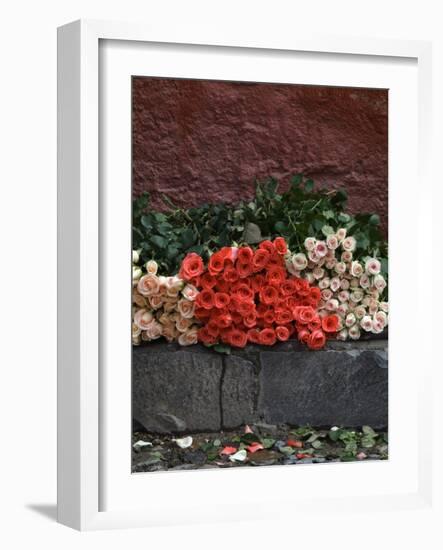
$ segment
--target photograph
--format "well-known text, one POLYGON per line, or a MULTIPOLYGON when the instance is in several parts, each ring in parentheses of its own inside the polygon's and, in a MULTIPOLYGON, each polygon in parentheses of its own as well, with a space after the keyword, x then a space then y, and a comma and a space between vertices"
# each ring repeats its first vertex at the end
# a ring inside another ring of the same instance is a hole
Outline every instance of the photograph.
POLYGON ((388 460, 388 89, 260 82, 183 79, 133 75, 131 84, 132 148, 132 259, 132 288, 132 309, 128 324, 128 345, 132 345, 132 425, 127 430, 131 443, 132 473, 157 472, 263 466, 379 461, 388 460))

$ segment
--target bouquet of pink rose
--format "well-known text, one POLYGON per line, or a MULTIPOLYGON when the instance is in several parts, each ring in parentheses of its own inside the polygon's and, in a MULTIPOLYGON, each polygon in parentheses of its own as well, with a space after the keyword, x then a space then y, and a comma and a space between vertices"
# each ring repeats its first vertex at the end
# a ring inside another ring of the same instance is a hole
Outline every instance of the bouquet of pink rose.
POLYGON ((181 345, 185 346, 195 344, 197 339, 199 323, 194 316, 195 300, 199 292, 194 286, 187 284, 177 276, 162 276, 157 274, 158 268, 157 263, 153 260, 147 262, 144 269, 138 265, 139 257, 137 251, 133 251, 133 269, 132 273, 133 287, 132 300, 133 304, 132 343, 137 346, 142 341, 151 341, 163 337, 169 342, 177 341, 181 345))

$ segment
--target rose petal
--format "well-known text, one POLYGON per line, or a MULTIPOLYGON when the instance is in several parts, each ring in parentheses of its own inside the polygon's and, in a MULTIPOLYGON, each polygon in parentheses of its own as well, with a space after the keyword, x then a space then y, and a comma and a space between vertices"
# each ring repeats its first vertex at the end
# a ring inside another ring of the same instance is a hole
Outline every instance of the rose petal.
POLYGON ((244 431, 245 434, 252 433, 253 433, 253 431, 248 424, 247 426, 246 424, 244 431))
POLYGON ((193 438, 190 436, 174 440, 179 447, 183 449, 187 448, 191 446, 193 442, 193 438))
POLYGON ((256 451, 264 449, 264 447, 261 443, 255 442, 245 448, 251 453, 255 453, 256 451))
POLYGON ((230 456, 229 457, 229 458, 232 462, 237 461, 238 461, 242 462, 246 460, 247 456, 247 452, 244 448, 236 453, 230 456))
POLYGON ((150 442, 146 442, 142 440, 140 440, 133 444, 133 446, 134 450, 139 451, 137 450, 141 450, 146 447, 152 446, 152 443, 150 442))
POLYGON ((225 446, 220 453, 222 455, 231 455, 237 451, 237 448, 235 447, 225 446))
POLYGON ((287 446, 293 447, 296 448, 301 448, 303 447, 303 443, 301 441, 289 439, 287 442, 287 446))

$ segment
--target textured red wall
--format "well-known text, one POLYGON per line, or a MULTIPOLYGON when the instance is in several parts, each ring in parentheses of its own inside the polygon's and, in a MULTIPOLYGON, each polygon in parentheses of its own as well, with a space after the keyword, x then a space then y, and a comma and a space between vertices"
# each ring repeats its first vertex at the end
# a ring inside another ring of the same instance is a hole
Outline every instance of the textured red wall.
POLYGON ((388 91, 384 90, 277 84, 223 82, 133 77, 133 191, 136 196, 143 190, 150 191, 155 207, 164 207, 158 196, 165 192, 179 205, 192 206, 211 201, 233 202, 254 196, 254 178, 275 177, 285 185, 292 174, 301 172, 313 178, 315 182, 334 187, 345 187, 349 194, 350 211, 373 211, 380 214, 384 230, 387 231, 388 171, 388 91))

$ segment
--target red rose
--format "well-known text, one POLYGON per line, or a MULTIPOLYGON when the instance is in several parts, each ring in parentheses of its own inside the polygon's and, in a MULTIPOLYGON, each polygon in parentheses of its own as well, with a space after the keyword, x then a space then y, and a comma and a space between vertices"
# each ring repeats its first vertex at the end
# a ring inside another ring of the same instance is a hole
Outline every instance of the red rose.
POLYGON ((284 281, 283 281, 280 287, 281 291, 281 293, 285 296, 290 296, 296 293, 297 289, 297 287, 294 280, 292 279, 288 279, 284 281))
POLYGON ((260 343, 260 339, 259 334, 260 334, 258 330, 254 328, 251 329, 247 331, 248 341, 250 341, 252 343, 258 344, 260 343))
POLYGON ((226 282, 232 283, 236 282, 239 278, 239 275, 237 271, 234 267, 226 267, 223 273, 223 277, 226 282))
POLYGON ((260 248, 255 251, 252 261, 253 270, 256 272, 261 270, 265 268, 269 260, 271 255, 269 251, 265 249, 261 248, 260 248))
POLYGON ((225 329, 230 327, 231 326, 233 321, 232 316, 228 313, 224 313, 216 317, 216 322, 220 329, 225 329))
POLYGON ((282 325, 290 323, 293 319, 293 315, 291 311, 285 309, 276 311, 275 316, 275 321, 280 325, 282 325))
POLYGON ((224 308, 228 306, 230 301, 230 296, 226 293, 220 292, 216 292, 214 296, 214 303, 215 307, 219 309, 224 308))
POLYGON ((286 273, 284 269, 277 267, 273 267, 267 272, 266 277, 266 279, 268 283, 276 286, 280 286, 285 280, 286 276, 286 273))
POLYGON ((317 302, 321 299, 321 290, 317 287, 311 287, 310 290, 309 297, 317 302))
POLYGON ((276 302, 278 298, 278 290, 274 287, 270 286, 266 286, 261 289, 260 294, 260 300, 264 303, 268 305, 276 302))
POLYGON ((297 336, 299 341, 305 344, 307 344, 308 341, 311 334, 309 330, 305 328, 303 328, 299 330, 297 336))
POLYGON ((232 346, 239 347, 241 348, 246 346, 248 338, 247 333, 244 331, 237 329, 232 329, 229 336, 229 342, 232 346))
POLYGON ((223 270, 224 266, 224 258, 222 254, 219 253, 221 252, 217 252, 213 254, 212 254, 209 260, 208 266, 208 270, 211 275, 217 275, 223 270))
POLYGON ((259 292, 263 286, 265 282, 265 278, 262 274, 257 274, 250 278, 251 288, 255 293, 259 292))
POLYGON ((219 278, 217 280, 216 288, 215 286, 216 291, 221 292, 223 292, 229 294, 231 289, 231 283, 229 283, 223 279, 219 278))
POLYGON ((214 293, 213 291, 208 289, 203 289, 198 295, 196 299, 196 303, 197 307, 201 307, 206 309, 208 310, 213 308, 214 306, 214 293))
POLYGON ((316 315, 308 325, 309 330, 314 331, 322 328, 322 321, 318 315, 316 315))
POLYGON ((243 324, 244 324, 246 328, 250 329, 256 326, 257 322, 256 319, 256 315, 254 311, 250 311, 252 312, 248 314, 243 318, 243 324))
POLYGON ((244 317, 249 315, 254 312, 255 314, 255 304, 251 301, 240 300, 237 307, 237 312, 243 316, 244 317))
POLYGON ((216 320, 212 319, 205 325, 210 336, 217 338, 219 335, 219 327, 216 320))
POLYGON ((259 249, 263 249, 268 251, 271 255, 272 254, 275 252, 275 248, 273 243, 269 240, 264 240, 266 241, 262 241, 259 245, 259 249))
POLYGON ((210 313, 207 309, 200 307, 197 305, 196 309, 195 307, 194 316, 200 321, 204 321, 210 318, 210 313))
POLYGON ((274 310, 270 308, 264 313, 263 318, 264 322, 269 325, 270 325, 274 322, 275 318, 274 310))
POLYGON ((308 339, 307 344, 310 349, 314 350, 318 350, 324 347, 324 346, 326 342, 326 337, 323 331, 321 330, 316 330, 311 333, 311 334, 308 339))
POLYGON ((285 326, 280 326, 275 327, 275 332, 277 339, 281 341, 285 341, 289 339, 290 333, 289 329, 285 326))
POLYGON ((200 286, 204 289, 211 289, 216 285, 217 281, 218 280, 209 273, 207 272, 200 277, 199 286, 200 286))
POLYGON ((180 268, 179 275, 180 278, 188 281, 194 277, 197 277, 202 274, 204 270, 204 266, 202 258, 198 254, 194 253, 189 253, 183 260, 180 268))
POLYGON ((284 262, 283 257, 278 254, 279 253, 275 253, 269 258, 267 266, 268 269, 272 267, 284 267, 284 262))
POLYGON ((259 334, 259 340, 260 344, 265 345, 271 346, 275 344, 276 340, 276 336, 275 331, 271 328, 264 328, 259 334))
POLYGON ((315 310, 311 307, 307 306, 297 306, 294 310, 294 319, 298 321, 303 324, 307 324, 311 322, 314 318, 316 314, 315 310))
POLYGON ((311 290, 309 283, 306 279, 296 278, 294 279, 297 289, 297 294, 300 296, 304 297, 309 295, 311 290))
POLYGON ((253 290, 246 284, 244 283, 239 285, 238 285, 235 290, 235 294, 238 298, 240 300, 251 300, 254 298, 254 294, 253 290))
POLYGON ((225 265, 227 261, 228 261, 233 263, 235 260, 237 255, 238 249, 235 247, 222 247, 219 252, 221 256, 225 261, 225 265))
POLYGON ((236 269, 238 274, 240 278, 245 278, 249 276, 252 272, 252 263, 248 262, 247 263, 243 263, 237 260, 236 265, 236 269))
POLYGON ((273 243, 278 254, 282 255, 286 254, 287 250, 287 245, 285 239, 282 237, 277 237, 274 241, 274 243, 273 243))
POLYGON ((201 327, 198 331, 198 340, 203 343, 208 344, 213 344, 216 342, 216 338, 209 333, 208 328, 204 326, 205 327, 201 327))
POLYGON ((237 262, 245 264, 247 264, 251 263, 251 261, 254 255, 253 250, 248 246, 244 247, 240 247, 238 250, 237 258, 237 262))
POLYGON ((339 324, 339 320, 337 315, 328 315, 322 318, 321 325, 324 331, 330 333, 337 332, 339 324))

